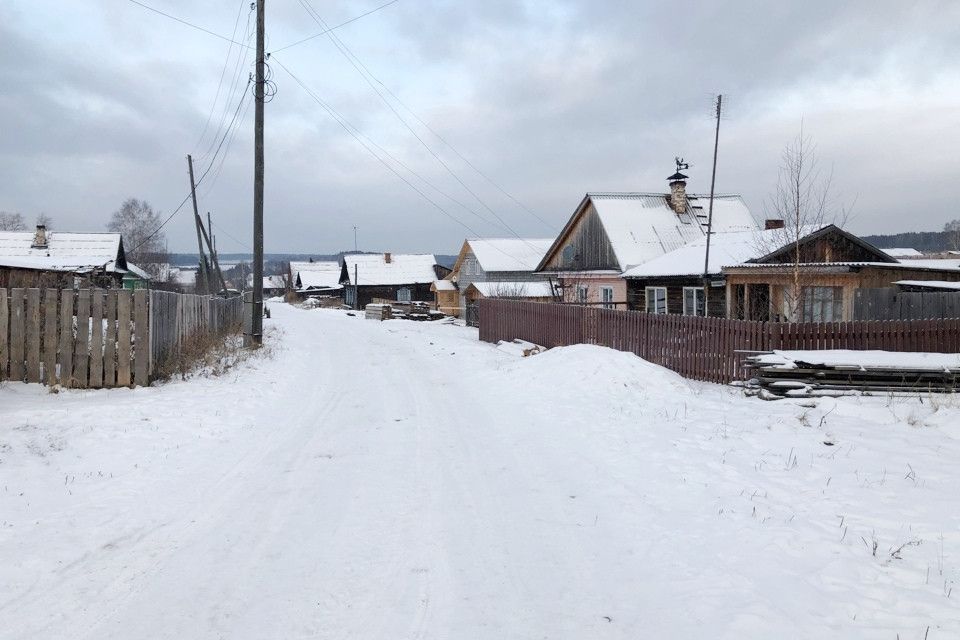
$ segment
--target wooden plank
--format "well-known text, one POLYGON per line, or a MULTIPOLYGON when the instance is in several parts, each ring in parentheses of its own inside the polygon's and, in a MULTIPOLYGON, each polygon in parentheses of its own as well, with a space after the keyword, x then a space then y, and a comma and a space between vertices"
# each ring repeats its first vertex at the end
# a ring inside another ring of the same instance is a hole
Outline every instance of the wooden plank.
POLYGON ((117 386, 130 386, 131 382, 131 329, 130 324, 131 318, 132 296, 130 291, 124 290, 116 292, 118 296, 117 307, 118 320, 117 343, 117 386))
POLYGON ((25 339, 25 291, 21 288, 13 288, 11 292, 9 314, 10 312, 10 352, 9 379, 13 381, 23 381, 24 377, 25 339))
POLYGON ((103 384, 103 292, 95 289, 91 291, 91 325, 92 329, 90 347, 89 386, 93 388, 101 388, 103 384))
POLYGON ((74 346, 74 292, 70 290, 61 291, 60 318, 59 363, 59 379, 61 386, 70 387, 74 386, 72 374, 72 369, 74 346))
POLYGON ((85 388, 88 382, 89 356, 90 289, 80 289, 77 298, 76 331, 73 375, 74 385, 78 388, 85 388))
POLYGON ((8 375, 9 347, 9 318, 8 293, 6 288, 0 288, 0 381, 7 379, 8 375))
POLYGON ((106 292, 106 312, 104 318, 107 329, 103 347, 103 387, 117 387, 117 292, 112 290, 106 292))
POLYGON ((149 367, 150 355, 149 330, 148 291, 142 289, 134 292, 134 323, 135 339, 134 384, 138 386, 149 386, 149 367))
POLYGON ((26 292, 26 313, 25 320, 26 342, 26 382, 31 383, 39 383, 41 379, 41 320, 40 307, 41 293, 39 288, 29 288, 26 292))
POLYGON ((46 385, 52 386, 57 383, 57 353, 58 349, 57 328, 59 292, 57 289, 49 288, 45 290, 44 301, 43 361, 43 379, 46 385))

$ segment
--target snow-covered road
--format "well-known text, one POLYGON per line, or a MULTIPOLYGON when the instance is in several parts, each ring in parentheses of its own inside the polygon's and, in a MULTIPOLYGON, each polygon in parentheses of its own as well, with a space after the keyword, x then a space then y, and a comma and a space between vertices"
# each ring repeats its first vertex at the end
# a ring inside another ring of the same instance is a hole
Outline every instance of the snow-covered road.
POLYGON ((331 311, 304 311, 273 304, 276 352, 218 376, 142 389, 49 394, 41 386, 7 385, 0 390, 0 638, 435 638, 895 638, 945 638, 960 635, 960 592, 949 592, 960 575, 959 402, 873 399, 819 402, 815 408, 741 398, 730 388, 692 384, 627 354, 591 347, 563 348, 522 360, 477 341, 475 331, 451 325, 368 321, 331 311))

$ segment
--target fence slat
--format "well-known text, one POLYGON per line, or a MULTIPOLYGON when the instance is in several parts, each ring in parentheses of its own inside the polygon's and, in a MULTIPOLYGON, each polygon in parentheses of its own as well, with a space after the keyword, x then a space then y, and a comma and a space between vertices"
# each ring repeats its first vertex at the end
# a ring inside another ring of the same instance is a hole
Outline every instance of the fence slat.
POLYGON ((10 305, 10 351, 9 380, 20 382, 24 380, 25 335, 25 293, 23 288, 15 288, 11 290, 10 305))
POLYGON ((131 292, 127 290, 117 291, 117 323, 117 386, 131 386, 131 313, 132 299, 131 292))
POLYGON ((7 292, 7 288, 0 288, 0 381, 7 379, 8 375, 9 345, 9 317, 7 292))
POLYGON ((138 386, 149 386, 149 370, 150 352, 148 310, 148 291, 140 289, 134 292, 134 322, 135 338, 134 383, 138 386))
POLYGON ((41 379, 41 339, 40 288, 29 288, 26 293, 26 301, 27 305, 25 322, 26 326, 26 381, 30 383, 39 383, 41 379))
POLYGON ((90 311, 90 289, 81 289, 77 296, 76 332, 73 375, 76 388, 85 388, 88 383, 89 359, 90 311))
POLYGON ((51 387, 57 383, 57 353, 58 349, 57 338, 57 326, 59 293, 57 289, 47 288, 44 293, 44 311, 43 350, 43 381, 51 387))
POLYGON ((91 290, 91 335, 90 346, 89 387, 94 388, 99 388, 103 386, 103 293, 99 290, 91 290))
POLYGON ((117 292, 113 290, 106 291, 105 318, 106 329, 103 362, 103 386, 108 387, 116 387, 117 327, 117 292))
POLYGON ((61 294, 60 317, 60 333, 59 376, 60 384, 65 387, 74 387, 72 367, 74 347, 74 291, 65 289, 61 294))

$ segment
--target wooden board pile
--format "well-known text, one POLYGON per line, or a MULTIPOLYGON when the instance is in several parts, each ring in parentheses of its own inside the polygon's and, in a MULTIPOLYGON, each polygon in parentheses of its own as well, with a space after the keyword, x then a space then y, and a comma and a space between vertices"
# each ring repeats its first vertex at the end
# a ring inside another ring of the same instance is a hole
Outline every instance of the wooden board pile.
POLYGON ((871 393, 960 392, 960 354, 832 350, 819 351, 777 351, 754 354, 745 359, 744 367, 750 379, 745 385, 747 393, 767 399, 778 399, 786 397, 835 396, 871 393))
POLYGON ((392 318, 391 305, 387 304, 368 304, 365 308, 365 319, 371 319, 381 321, 392 318))

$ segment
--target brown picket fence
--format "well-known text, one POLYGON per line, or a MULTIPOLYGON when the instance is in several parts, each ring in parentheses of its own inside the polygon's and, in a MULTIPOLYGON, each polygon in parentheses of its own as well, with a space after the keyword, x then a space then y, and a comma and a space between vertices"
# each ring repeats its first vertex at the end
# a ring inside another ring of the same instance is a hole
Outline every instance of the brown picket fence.
POLYGON ((960 319, 810 323, 774 323, 672 315, 654 315, 641 312, 499 299, 480 300, 479 321, 480 339, 488 342, 521 339, 548 347, 582 344, 595 344, 633 353, 649 361, 666 367, 688 378, 725 384, 742 378, 742 361, 752 353, 777 349, 793 350, 844 349, 960 353, 960 319))
POLYGON ((154 378, 159 366, 197 335, 216 335, 239 329, 242 307, 241 299, 224 299, 156 291, 87 289, 73 290, 24 288, 0 289, 0 380, 28 382, 77 388, 145 386, 154 378))

